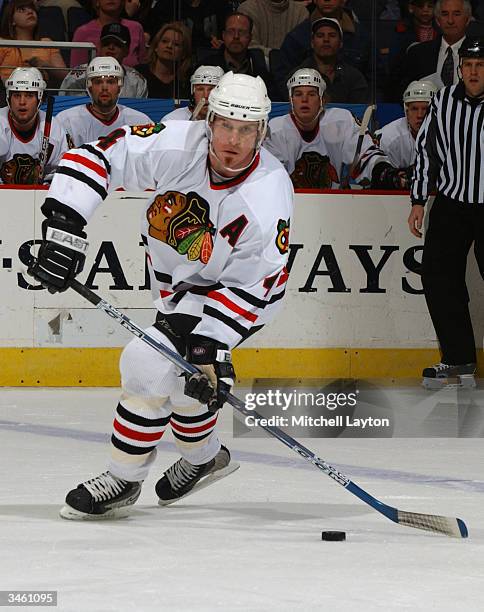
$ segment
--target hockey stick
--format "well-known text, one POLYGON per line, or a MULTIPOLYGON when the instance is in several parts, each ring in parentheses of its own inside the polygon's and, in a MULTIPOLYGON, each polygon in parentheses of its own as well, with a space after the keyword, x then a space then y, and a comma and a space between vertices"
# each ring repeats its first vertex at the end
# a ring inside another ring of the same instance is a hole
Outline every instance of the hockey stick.
POLYGON ((363 140, 373 113, 376 107, 375 105, 370 105, 366 108, 359 127, 359 133, 356 150, 351 164, 348 169, 346 176, 341 180, 340 184, 342 189, 348 189, 350 180, 355 169, 358 163, 363 143, 363 140))
POLYGON ((202 97, 197 104, 189 120, 190 121, 195 121, 197 118, 202 109, 205 104, 206 101, 204 97, 202 97))
MULTIPOLYGON (((352 482, 349 478, 321 459, 282 430, 275 426, 261 425, 269 434, 275 437, 306 460, 314 465, 331 478, 376 510, 394 522, 403 525, 458 538, 465 538, 469 535, 466 525, 461 519, 428 514, 415 513, 402 511, 383 503, 352 482)), ((78 281, 73 279, 71 286, 75 291, 99 309, 118 322, 122 326, 169 360, 183 371, 191 374, 199 372, 197 368, 183 359, 179 354, 173 351, 153 337, 121 312, 78 281)), ((262 418, 256 411, 247 409, 243 401, 229 393, 227 402, 244 415, 262 418)))
POLYGON ((54 100, 54 96, 48 96, 46 114, 45 118, 44 129, 41 148, 39 159, 40 165, 39 169, 38 184, 42 184, 44 177, 48 154, 49 142, 53 114, 54 100))

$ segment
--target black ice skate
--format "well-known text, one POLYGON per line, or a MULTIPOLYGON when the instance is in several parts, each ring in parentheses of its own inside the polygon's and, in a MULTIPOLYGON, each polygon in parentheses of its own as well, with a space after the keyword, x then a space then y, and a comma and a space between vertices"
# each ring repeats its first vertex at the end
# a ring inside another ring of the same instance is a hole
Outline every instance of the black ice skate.
POLYGON ((66 504, 60 511, 60 516, 65 519, 76 520, 94 520, 116 518, 120 518, 129 514, 130 508, 136 501, 140 495, 142 482, 129 482, 115 476, 109 472, 106 472, 79 485, 68 493, 66 499, 66 504))
POLYGON ((193 465, 183 458, 179 460, 168 469, 157 483, 155 489, 159 499, 159 505, 165 506, 174 502, 205 487, 237 470, 241 466, 237 462, 231 461, 230 452, 226 447, 222 446, 215 458, 205 464, 199 465, 193 465))
POLYGON ((440 389, 444 387, 449 388, 475 388, 476 384, 474 376, 476 369, 476 364, 472 363, 460 365, 450 365, 443 363, 439 363, 431 367, 425 368, 422 373, 423 379, 423 386, 427 389, 440 389))

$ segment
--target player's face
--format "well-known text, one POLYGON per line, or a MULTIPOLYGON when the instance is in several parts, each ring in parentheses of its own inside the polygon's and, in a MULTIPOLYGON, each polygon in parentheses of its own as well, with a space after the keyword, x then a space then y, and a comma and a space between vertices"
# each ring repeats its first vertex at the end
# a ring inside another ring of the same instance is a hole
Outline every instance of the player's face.
POLYGON ((466 29, 470 19, 469 15, 465 10, 463 0, 442 0, 440 10, 440 14, 436 16, 436 20, 442 31, 444 37, 447 42, 453 44, 462 38, 465 34, 466 29))
POLYGON ((462 77, 466 91, 466 93, 472 97, 479 98, 484 97, 484 58, 463 58, 461 64, 462 77))
POLYGON ((405 110, 408 123, 412 132, 415 134, 419 131, 420 128, 426 115, 429 103, 424 101, 418 102, 410 102, 405 105, 406 106, 405 110))
POLYGON ((169 61, 173 62, 179 60, 182 54, 183 48, 182 38, 181 34, 173 30, 166 30, 162 37, 159 40, 156 50, 157 57, 162 61, 169 61))
POLYGON ((433 2, 425 2, 421 5, 410 5, 409 8, 410 11, 417 23, 423 25, 428 25, 432 22, 434 11, 434 6, 433 2))
POLYGON ((253 157, 258 137, 259 126, 257 121, 252 122, 242 121, 216 116, 211 124, 212 136, 211 144, 215 157, 211 154, 210 159, 212 166, 216 172, 224 176, 233 176, 239 172, 232 172, 227 168, 242 168, 248 165, 253 157))
POLYGON ((312 86, 299 86, 292 89, 292 106, 293 112, 297 119, 302 123, 308 123, 314 120, 319 112, 321 104, 321 100, 318 89, 312 86))
POLYGON ((120 91, 120 87, 118 84, 118 79, 115 77, 109 76, 107 77, 96 77, 92 79, 91 84, 90 91, 93 103, 98 107, 104 111, 112 109, 116 106, 120 91))
POLYGON ((36 92, 21 92, 15 91, 10 93, 10 112, 17 126, 28 129, 33 122, 38 112, 38 97, 36 92))
POLYGON ((128 54, 129 48, 122 45, 114 39, 110 39, 108 38, 101 42, 101 56, 106 57, 113 57, 122 65, 124 60, 128 54))
POLYGON ((208 108, 208 99, 210 92, 214 87, 214 85, 198 84, 194 84, 193 95, 196 107, 202 98, 204 98, 205 102, 196 119, 205 119, 207 114, 208 108))
POLYGON ((327 26, 321 26, 315 33, 312 38, 312 47, 316 56, 320 58, 332 57, 336 56, 341 46, 341 42, 339 34, 333 27, 327 26))

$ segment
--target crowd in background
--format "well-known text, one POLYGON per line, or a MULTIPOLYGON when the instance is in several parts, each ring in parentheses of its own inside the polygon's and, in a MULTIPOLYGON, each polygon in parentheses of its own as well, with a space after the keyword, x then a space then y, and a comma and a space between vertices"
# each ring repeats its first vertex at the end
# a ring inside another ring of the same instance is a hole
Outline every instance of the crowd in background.
MULTIPOLYGON (((334 159, 329 161, 330 172, 319 158, 315 161, 313 151, 326 104, 365 104, 377 102, 401 102, 415 83, 421 83, 405 103, 406 122, 388 134, 377 134, 375 145, 398 139, 400 150, 405 139, 407 152, 391 164, 396 173, 387 167, 385 175, 369 176, 364 186, 395 189, 408 188, 412 169, 411 160, 415 138, 433 92, 444 86, 458 83, 459 46, 466 35, 482 35, 484 28, 484 0, 287 0, 92 0, 12 0, 3 3, 0 35, 4 40, 93 42, 98 58, 111 58, 119 67, 106 74, 92 72, 88 94, 92 98, 87 107, 89 121, 97 120, 104 135, 130 113, 117 103, 119 97, 190 100, 192 113, 195 106, 193 76, 199 66, 218 67, 224 72, 242 73, 263 78, 271 101, 291 101, 290 121, 284 128, 284 138, 300 139, 302 147, 295 155, 306 155, 303 184, 293 177, 294 185, 305 187, 341 187, 344 183, 334 159), (304 100, 292 96, 289 83, 294 74, 303 75, 297 82, 299 90, 305 83, 318 92, 317 98, 304 100), (104 77, 113 79, 111 94, 97 93, 96 79, 104 77), (420 115, 412 124, 409 111, 418 107, 420 115), (307 108, 315 111, 309 120, 303 116, 307 108), (325 175, 325 180, 308 178, 310 174, 325 175), (101 98, 108 95, 109 110, 101 98)), ((45 90, 62 95, 86 95, 88 52, 84 49, 61 49, 41 47, 2 46, 0 40, 0 104, 5 105, 5 84, 15 67, 37 68, 45 90)), ((292 166, 274 146, 275 123, 266 145, 288 166, 292 166)), ((341 131, 348 118, 326 113, 325 121, 335 121, 341 131)), ((25 140, 25 134, 10 114, 5 120, 25 140)), ((356 126, 352 125, 347 142, 348 156, 353 149, 356 126)), ((71 145, 83 135, 74 138, 75 128, 63 126, 71 145)), ((331 146, 326 141, 318 151, 323 160, 331 146)), ((81 110, 69 119, 78 129, 81 110)), ((339 156, 343 156, 344 141, 341 136, 339 156)), ((35 106, 40 90, 35 89, 35 106)), ((147 116, 138 113, 139 122, 147 116)))

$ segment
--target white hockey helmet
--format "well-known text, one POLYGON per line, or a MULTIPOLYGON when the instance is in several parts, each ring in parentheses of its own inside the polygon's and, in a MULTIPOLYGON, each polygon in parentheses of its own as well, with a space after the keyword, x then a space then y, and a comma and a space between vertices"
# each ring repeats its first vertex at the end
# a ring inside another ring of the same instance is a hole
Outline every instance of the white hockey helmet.
POLYGON ((303 68, 294 72, 294 74, 287 80, 287 86, 290 98, 292 96, 292 92, 295 87, 302 86, 310 86, 315 87, 318 89, 320 97, 323 96, 326 89, 326 84, 320 73, 316 70, 311 68, 303 68))
POLYGON ((271 102, 267 94, 265 83, 259 76, 255 77, 244 74, 235 74, 230 70, 222 76, 216 86, 210 93, 208 103, 208 120, 212 119, 214 114, 227 118, 243 121, 258 121, 266 128, 269 113, 271 109, 271 102))
POLYGON ((34 67, 29 67, 27 68, 15 68, 6 81, 5 85, 7 96, 7 103, 9 98, 10 93, 14 91, 20 91, 37 92, 38 99, 40 104, 46 87, 46 83, 42 77, 42 75, 38 69, 34 67))
POLYGON ((104 57, 96 57, 90 62, 86 68, 86 87, 89 88, 93 78, 100 77, 116 77, 118 80, 118 85, 122 87, 124 80, 124 74, 123 69, 117 60, 112 57, 104 57))
POLYGON ((221 78, 224 74, 224 70, 218 66, 199 66, 192 75, 190 79, 191 93, 193 94, 194 90, 194 86, 198 84, 209 85, 217 85, 221 78))
POLYGON ((435 84, 429 80, 424 80, 420 81, 414 81, 409 84, 403 95, 403 100, 404 104, 412 102, 419 102, 421 101, 430 103, 433 97, 438 90, 435 84))

